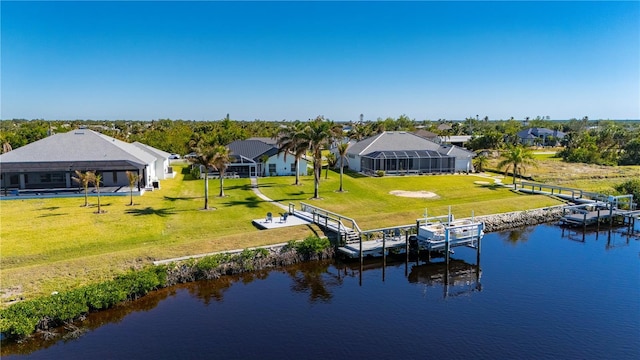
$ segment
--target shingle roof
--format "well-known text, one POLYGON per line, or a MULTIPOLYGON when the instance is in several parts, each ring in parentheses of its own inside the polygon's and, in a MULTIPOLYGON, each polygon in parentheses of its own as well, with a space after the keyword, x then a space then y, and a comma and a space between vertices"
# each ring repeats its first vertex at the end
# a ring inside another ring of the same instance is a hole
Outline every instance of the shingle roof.
POLYGON ((131 143, 135 146, 149 153, 158 158, 163 158, 168 159, 171 154, 162 150, 156 148, 136 141, 137 142, 131 143))
POLYGON ((277 148, 260 140, 236 140, 229 144, 228 146, 232 154, 239 155, 246 157, 255 161, 259 161, 262 155, 272 156, 278 152, 277 148))
POLYGON ((524 139, 543 136, 546 137, 552 136, 560 139, 565 137, 566 133, 557 130, 553 130, 545 128, 530 128, 521 131, 517 133, 517 137, 524 139))
POLYGON ((3 170, 8 170, 22 166, 30 167, 39 166, 46 163, 85 164, 101 162, 124 162, 137 167, 142 167, 155 161, 155 157, 132 144, 124 142, 88 129, 79 129, 53 135, 0 155, 0 160, 3 170))
POLYGON ((437 151, 440 145, 434 142, 411 133, 386 131, 385 132, 363 140, 349 147, 348 153, 360 155, 378 151, 409 151, 418 149, 425 150, 430 150, 437 151))

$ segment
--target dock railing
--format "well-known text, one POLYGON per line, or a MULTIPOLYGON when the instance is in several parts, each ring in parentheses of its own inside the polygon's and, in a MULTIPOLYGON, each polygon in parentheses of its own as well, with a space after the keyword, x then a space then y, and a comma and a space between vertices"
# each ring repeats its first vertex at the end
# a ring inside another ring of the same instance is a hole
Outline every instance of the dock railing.
POLYGON ((605 201, 610 196, 594 192, 590 192, 579 189, 572 188, 560 186, 529 182, 522 181, 522 182, 516 184, 516 191, 519 185, 521 189, 528 190, 529 187, 532 192, 538 191, 541 192, 545 192, 554 195, 566 195, 571 194, 571 199, 580 199, 587 198, 592 200, 601 201, 605 201))
MULTIPOLYGON (((359 237, 362 231, 355 220, 351 218, 302 202, 300 202, 301 207, 300 211, 311 214, 313 222, 320 226, 331 229, 334 228, 341 236, 351 232, 352 233, 356 233, 359 237)), ((292 206, 290 203, 290 210, 292 206)))

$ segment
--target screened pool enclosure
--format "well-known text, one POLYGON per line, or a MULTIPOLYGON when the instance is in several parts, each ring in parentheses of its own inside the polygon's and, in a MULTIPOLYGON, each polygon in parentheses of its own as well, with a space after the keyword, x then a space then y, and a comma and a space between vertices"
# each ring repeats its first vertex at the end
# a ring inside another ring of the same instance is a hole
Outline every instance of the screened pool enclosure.
POLYGON ((407 173, 411 174, 430 173, 451 173, 455 171, 455 157, 444 155, 436 151, 426 150, 414 150, 410 151, 377 151, 361 156, 361 168, 364 173, 374 173, 380 170, 390 174, 402 174, 407 173))

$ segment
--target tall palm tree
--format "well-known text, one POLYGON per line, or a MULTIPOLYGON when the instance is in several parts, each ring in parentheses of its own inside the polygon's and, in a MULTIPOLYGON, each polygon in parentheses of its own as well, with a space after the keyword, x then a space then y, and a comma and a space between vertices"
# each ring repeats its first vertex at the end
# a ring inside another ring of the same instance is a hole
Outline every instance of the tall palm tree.
POLYGON ((339 157, 340 167, 340 185, 339 192, 343 192, 343 173, 344 159, 345 159, 347 155, 347 151, 349 146, 349 142, 344 142, 346 143, 342 143, 338 144, 337 148, 339 157))
POLYGON ((309 148, 309 144, 305 139, 304 134, 305 124, 299 121, 295 121, 280 130, 276 136, 278 149, 278 153, 284 153, 284 160, 286 161, 287 156, 290 152, 294 155, 295 161, 295 185, 299 185, 299 159, 305 154, 309 148))
POLYGON ((229 164, 232 160, 230 150, 230 148, 220 145, 214 147, 213 152, 213 156, 211 160, 211 164, 219 173, 220 177, 220 190, 219 197, 224 197, 224 186, 223 184, 225 172, 229 164))
POLYGON ((312 120, 308 123, 304 130, 304 139, 309 145, 309 150, 313 153, 314 169, 314 197, 315 199, 319 198, 319 183, 321 174, 322 160, 322 150, 329 146, 338 136, 338 129, 341 133, 341 127, 337 126, 331 121, 325 120, 323 116, 319 116, 312 120))
POLYGON ((133 189, 139 178, 139 176, 137 173, 130 171, 126 171, 126 174, 129 182, 130 192, 130 202, 129 206, 133 206, 133 189))
POLYGON ((513 184, 515 185, 516 181, 516 177, 522 173, 526 168, 527 165, 535 165, 535 160, 533 154, 529 149, 524 147, 521 145, 515 145, 517 146, 510 145, 506 151, 502 153, 503 160, 497 164, 499 169, 505 168, 505 176, 509 170, 509 169, 513 168, 513 184))
POLYGON ((85 201, 84 206, 88 208, 88 188, 92 180, 93 173, 88 171, 84 173, 78 170, 75 170, 75 172, 76 176, 72 177, 73 181, 77 182, 79 185, 83 187, 85 195, 85 201))
POLYGON ((204 210, 209 210, 209 197, 208 199, 209 191, 208 183, 209 175, 208 177, 210 167, 213 167, 213 160, 216 154, 214 146, 203 144, 205 143, 201 143, 192 150, 196 153, 194 157, 190 157, 189 159, 193 164, 199 165, 205 169, 204 183, 205 201, 204 206, 204 210))

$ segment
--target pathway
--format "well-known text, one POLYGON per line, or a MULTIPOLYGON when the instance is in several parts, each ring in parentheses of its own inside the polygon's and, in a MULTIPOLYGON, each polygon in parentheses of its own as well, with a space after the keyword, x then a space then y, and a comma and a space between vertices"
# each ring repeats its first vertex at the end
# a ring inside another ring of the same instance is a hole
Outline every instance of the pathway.
POLYGON ((265 201, 270 202, 282 209, 288 211, 290 211, 289 210, 288 206, 282 204, 268 197, 261 192, 258 186, 258 183, 257 178, 254 177, 250 179, 251 181, 252 189, 255 194, 260 198, 265 201))

